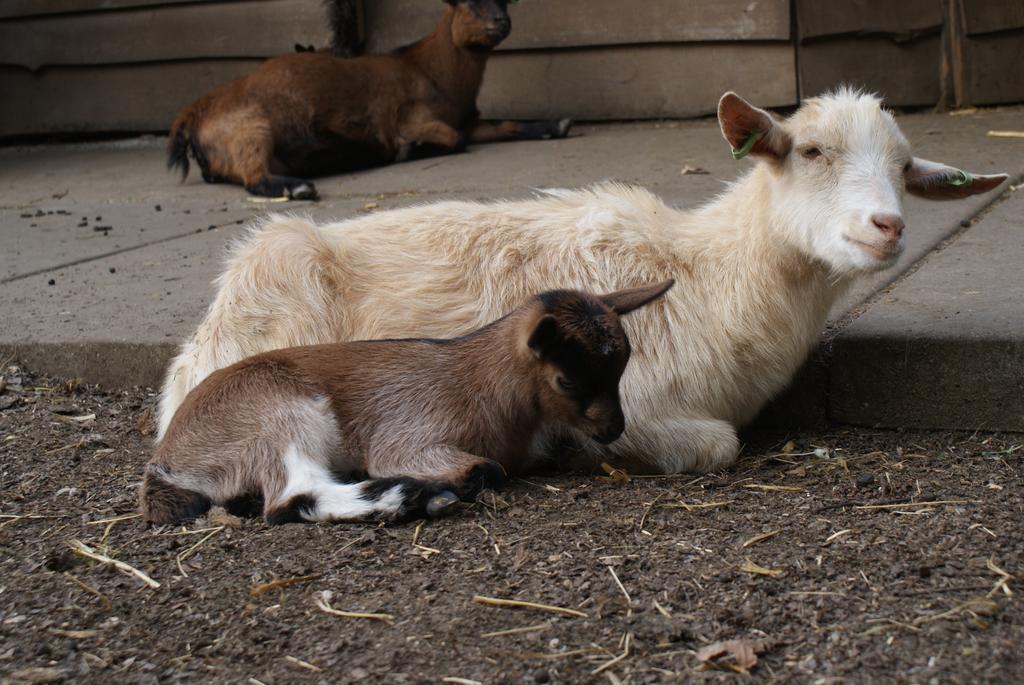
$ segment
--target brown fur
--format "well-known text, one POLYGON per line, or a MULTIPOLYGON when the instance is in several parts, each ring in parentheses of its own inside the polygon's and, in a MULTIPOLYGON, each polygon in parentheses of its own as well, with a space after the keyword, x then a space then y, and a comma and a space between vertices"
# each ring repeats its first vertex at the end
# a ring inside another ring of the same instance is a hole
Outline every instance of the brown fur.
POLYGON ((356 169, 427 154, 460 150, 469 140, 481 142, 519 138, 562 137, 568 131, 568 122, 480 124, 475 104, 490 51, 507 36, 510 26, 504 0, 451 0, 436 28, 426 38, 390 54, 363 56, 347 59, 323 52, 302 52, 269 59, 249 75, 216 88, 183 109, 171 126, 167 164, 188 173, 188 154, 197 160, 205 181, 242 184, 252 194, 304 198, 315 197, 315 188, 304 177, 356 169))
POLYGON ((387 479, 384 486, 415 484, 422 497, 413 505, 418 516, 430 496, 451 492, 466 498, 526 466, 535 439, 550 425, 572 426, 604 443, 614 441, 625 428, 617 387, 631 349, 618 317, 660 296, 672 285, 671 281, 599 297, 570 291, 551 291, 537 296, 507 316, 465 337, 448 340, 383 340, 288 348, 254 356, 212 374, 185 398, 147 468, 139 505, 147 521, 165 523, 199 515, 210 505, 255 495, 262 496, 268 521, 296 520, 299 510, 315 508, 317 499, 308 492, 289 487, 295 476, 284 455, 290 450, 348 480, 387 479))

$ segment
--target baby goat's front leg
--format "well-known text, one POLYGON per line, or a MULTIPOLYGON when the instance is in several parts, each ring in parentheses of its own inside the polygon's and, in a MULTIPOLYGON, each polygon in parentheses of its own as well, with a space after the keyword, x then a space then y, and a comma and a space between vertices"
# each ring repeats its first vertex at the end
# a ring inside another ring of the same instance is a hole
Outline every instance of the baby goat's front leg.
POLYGON ((500 487, 507 479, 507 473, 499 463, 447 445, 433 445, 414 453, 404 454, 390 454, 384 458, 372 460, 368 470, 372 477, 394 477, 403 476, 448 484, 451 490, 464 500, 473 500, 481 490, 500 487))
POLYGON ((464 152, 467 142, 467 137, 443 121, 428 118, 407 123, 402 128, 399 142, 400 144, 395 160, 397 162, 409 161, 454 152, 464 152))

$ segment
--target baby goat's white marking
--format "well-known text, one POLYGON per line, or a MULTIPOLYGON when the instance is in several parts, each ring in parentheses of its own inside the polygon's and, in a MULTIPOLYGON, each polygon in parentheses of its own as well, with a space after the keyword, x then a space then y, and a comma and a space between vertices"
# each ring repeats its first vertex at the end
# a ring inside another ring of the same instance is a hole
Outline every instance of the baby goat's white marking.
POLYGON ((295 496, 308 495, 317 503, 313 511, 300 511, 304 519, 313 521, 363 520, 376 514, 385 517, 396 515, 404 502, 402 485, 397 485, 388 490, 379 499, 363 499, 365 482, 349 483, 338 483, 331 473, 319 460, 301 453, 295 444, 289 445, 281 459, 288 478, 279 500, 282 505, 295 496))

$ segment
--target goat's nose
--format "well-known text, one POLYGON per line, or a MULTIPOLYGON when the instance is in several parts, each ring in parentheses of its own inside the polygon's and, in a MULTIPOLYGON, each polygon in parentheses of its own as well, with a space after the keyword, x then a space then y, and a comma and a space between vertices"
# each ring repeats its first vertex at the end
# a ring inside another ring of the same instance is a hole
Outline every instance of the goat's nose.
POLYGON ((899 215, 891 214, 875 214, 870 217, 872 222, 889 240, 897 240, 901 237, 906 224, 899 215))

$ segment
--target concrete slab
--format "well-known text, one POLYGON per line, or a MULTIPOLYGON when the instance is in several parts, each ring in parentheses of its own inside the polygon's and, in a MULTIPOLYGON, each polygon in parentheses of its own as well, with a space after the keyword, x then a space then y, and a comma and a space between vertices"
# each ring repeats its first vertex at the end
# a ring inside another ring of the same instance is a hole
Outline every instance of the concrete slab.
POLYGON ((248 218, 253 209, 243 194, 232 196, 217 189, 198 189, 193 193, 181 193, 161 165, 163 139, 146 137, 113 143, 0 148, 0 225, 3 237, 3 249, 0 253, 0 282, 64 265, 136 248, 164 240, 183 237, 213 225, 231 224, 248 218))
POLYGON ((834 420, 865 425, 1024 431, 1024 253, 1024 188, 1007 196, 974 226, 925 260, 918 270, 885 292, 883 296, 835 339, 830 374, 830 415, 834 420))
MULTIPOLYGON (((448 198, 484 199, 524 197, 541 187, 583 185, 607 179, 640 183, 678 206, 691 206, 711 197, 746 168, 748 162, 733 162, 713 120, 585 126, 570 139, 480 146, 463 155, 432 159, 316 181, 324 200, 318 203, 257 204, 236 187, 205 185, 194 176, 182 185, 163 168, 163 139, 146 138, 114 143, 0 148, 0 311, 4 311, 0 337, 0 358, 12 353, 34 368, 109 385, 157 385, 175 344, 191 333, 214 294, 210 282, 218 272, 225 247, 243 229, 239 222, 269 211, 297 211, 322 219, 339 219, 359 213, 448 198), (686 167, 707 170, 707 174, 680 173, 686 167), (106 231, 93 230, 96 224, 112 227, 106 231)), ((1024 129, 1024 108, 1006 108, 963 116, 913 115, 901 117, 901 124, 921 155, 981 172, 1003 171, 1024 175, 1024 144, 984 136, 989 129, 1024 129)), ((896 268, 860 283, 832 312, 836 321, 926 254, 992 200, 986 197, 955 203, 908 202, 908 251, 896 268)), ((786 424, 826 415, 827 362, 820 362, 804 375, 809 379, 775 408, 786 424)))

